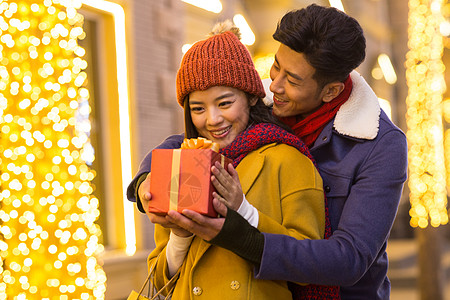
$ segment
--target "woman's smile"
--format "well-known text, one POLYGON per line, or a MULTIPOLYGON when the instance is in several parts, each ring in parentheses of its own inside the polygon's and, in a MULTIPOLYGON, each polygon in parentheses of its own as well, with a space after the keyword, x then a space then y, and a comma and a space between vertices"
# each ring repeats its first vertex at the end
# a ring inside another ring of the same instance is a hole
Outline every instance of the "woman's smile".
POLYGON ((231 125, 229 126, 215 130, 210 130, 210 132, 213 137, 218 139, 226 137, 230 131, 230 130, 232 126, 231 125))

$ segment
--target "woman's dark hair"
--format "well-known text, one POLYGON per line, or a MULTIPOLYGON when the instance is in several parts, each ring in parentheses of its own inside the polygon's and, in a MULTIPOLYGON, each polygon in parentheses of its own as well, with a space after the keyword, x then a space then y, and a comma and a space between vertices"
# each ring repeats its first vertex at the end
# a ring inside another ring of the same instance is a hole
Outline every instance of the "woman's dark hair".
MULTIPOLYGON (((249 117, 249 125, 257 124, 262 123, 269 123, 277 125, 281 127, 287 131, 293 133, 292 129, 291 129, 286 125, 278 120, 272 113, 272 109, 264 104, 263 100, 260 98, 258 98, 255 105, 250 106, 249 117)), ((189 101, 189 94, 184 101, 184 110, 185 132, 185 138, 195 138, 199 137, 198 132, 195 127, 192 121, 190 110, 189 101)), ((245 92, 247 98, 249 102, 257 96, 245 92)))
POLYGON ((347 78, 351 71, 359 66, 365 58, 365 54, 366 42, 362 28, 355 19, 340 11, 332 7, 324 7, 313 4, 305 8, 298 10, 291 11, 284 15, 278 25, 273 37, 276 40, 297 52, 304 54, 306 59, 311 66, 315 68, 314 78, 321 87, 331 82, 337 81, 342 82, 347 78))
MULTIPOLYGON (((263 100, 259 97, 256 104, 250 107, 249 118, 249 124, 269 123, 277 125, 282 128, 291 133, 293 133, 292 129, 288 126, 280 121, 272 113, 272 109, 264 104, 263 100)), ((247 97, 249 101, 256 96, 246 93, 247 97)))
POLYGON ((194 125, 192 121, 191 113, 189 103, 189 95, 187 95, 184 100, 184 113, 185 133, 185 138, 189 139, 191 138, 195 138, 199 137, 198 132, 194 125))

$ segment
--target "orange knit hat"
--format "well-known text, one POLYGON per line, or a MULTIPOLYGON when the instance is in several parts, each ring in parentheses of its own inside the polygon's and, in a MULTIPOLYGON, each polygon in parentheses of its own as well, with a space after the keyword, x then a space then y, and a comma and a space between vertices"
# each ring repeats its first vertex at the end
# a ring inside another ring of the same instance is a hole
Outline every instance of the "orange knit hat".
POLYGON ((214 86, 226 86, 233 87, 261 98, 265 98, 265 92, 259 75, 256 70, 250 54, 246 47, 241 43, 238 36, 239 32, 237 28, 222 28, 230 23, 224 23, 216 26, 212 33, 213 35, 206 39, 195 43, 184 55, 176 77, 177 97, 178 103, 183 106, 185 98, 188 94, 194 91, 200 90, 202 91, 214 86), (215 29, 220 31, 214 32, 215 29))

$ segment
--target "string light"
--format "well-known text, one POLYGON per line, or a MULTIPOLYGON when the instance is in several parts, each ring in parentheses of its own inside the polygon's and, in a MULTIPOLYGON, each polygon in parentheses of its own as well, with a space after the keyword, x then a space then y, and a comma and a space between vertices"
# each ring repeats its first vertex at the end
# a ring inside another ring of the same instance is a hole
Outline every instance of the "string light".
POLYGON ((241 42, 246 45, 253 45, 255 42, 256 37, 255 36, 251 28, 243 15, 239 14, 235 14, 237 15, 234 15, 233 20, 234 24, 240 29, 241 35, 241 42))
MULTIPOLYGON (((450 129, 448 129, 448 124, 450 124, 450 97, 444 100, 442 107, 443 109, 443 114, 446 126, 444 137, 445 162, 445 166, 447 171, 447 187, 450 187, 450 129)), ((442 6, 442 10, 443 19, 440 25, 440 32, 443 36, 444 48, 450 49, 450 32, 449 28, 450 24, 448 20, 449 20, 450 16, 450 1, 446 0, 442 6)))
POLYGON ((78 39, 83 37, 83 16, 77 13, 82 1, 71 0, 44 0, 33 3, 29 1, 18 1, 0 2, 0 123, 2 137, 0 145, 0 255, 2 259, 0 267, 0 299, 6 299, 8 294, 18 299, 104 299, 106 277, 95 256, 104 250, 99 242, 100 230, 95 222, 99 215, 98 200, 92 194, 95 187, 90 183, 96 174, 85 164, 95 159, 89 149, 88 119, 79 118, 89 110, 86 106, 90 92, 85 88, 87 63, 83 58, 85 50, 77 44, 78 39))
POLYGON ((329 0, 330 6, 335 8, 343 12, 345 12, 343 5, 341 0, 329 0))
POLYGON ((377 60, 383 75, 387 83, 391 84, 395 84, 397 81, 397 76, 390 59, 388 55, 384 53, 383 53, 379 55, 377 60))
POLYGON ((444 135, 442 121, 442 101, 445 88, 444 74, 445 67, 442 61, 443 47, 443 39, 439 31, 439 27, 442 20, 440 9, 443 1, 417 0, 409 0, 409 23, 409 49, 406 62, 406 75, 408 87, 407 108, 407 124, 408 130, 407 135, 409 147, 409 183, 411 207, 410 212, 410 226, 425 228, 430 224, 435 227, 448 223, 446 184, 446 172, 444 162, 444 135))
POLYGON ((181 0, 184 2, 195 6, 206 10, 215 13, 220 13, 222 10, 222 4, 220 0, 181 0))

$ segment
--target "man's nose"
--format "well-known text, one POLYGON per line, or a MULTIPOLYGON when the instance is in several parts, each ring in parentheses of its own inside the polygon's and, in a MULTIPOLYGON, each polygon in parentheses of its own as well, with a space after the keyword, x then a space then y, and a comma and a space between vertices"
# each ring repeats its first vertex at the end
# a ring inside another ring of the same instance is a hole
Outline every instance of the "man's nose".
POLYGON ((271 92, 276 94, 280 94, 284 92, 284 83, 283 76, 279 73, 274 76, 273 75, 272 81, 269 87, 269 88, 271 92))

